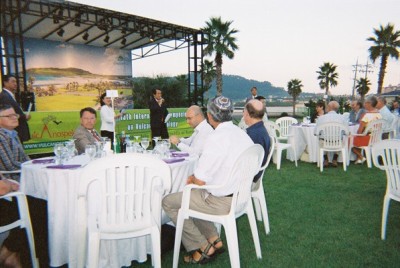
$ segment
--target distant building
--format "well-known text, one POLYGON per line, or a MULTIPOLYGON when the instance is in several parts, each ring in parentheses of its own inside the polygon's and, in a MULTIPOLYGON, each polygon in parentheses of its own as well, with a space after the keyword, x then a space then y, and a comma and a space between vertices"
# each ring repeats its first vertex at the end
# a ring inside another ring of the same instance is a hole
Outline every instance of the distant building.
POLYGON ((395 91, 399 91, 400 89, 400 84, 399 84, 396 86, 390 85, 386 87, 383 88, 382 93, 390 93, 395 91))

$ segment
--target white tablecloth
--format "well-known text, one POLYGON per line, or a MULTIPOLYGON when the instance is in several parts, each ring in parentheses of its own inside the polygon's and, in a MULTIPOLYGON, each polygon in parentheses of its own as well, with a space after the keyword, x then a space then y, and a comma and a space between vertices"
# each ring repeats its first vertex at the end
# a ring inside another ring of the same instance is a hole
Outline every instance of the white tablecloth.
MULTIPOLYGON (((299 160, 304 151, 307 149, 308 155, 308 162, 318 162, 318 137, 314 135, 315 128, 316 128, 315 124, 304 125, 302 124, 300 125, 294 125, 290 126, 289 132, 291 136, 289 139, 289 143, 295 143, 296 152, 297 160, 299 160)), ((350 125, 349 128, 350 133, 353 134, 357 133, 358 125, 350 125)), ((293 161, 294 161, 294 157, 292 151, 288 149, 287 154, 287 159, 293 161)))
MULTIPOLYGON (((77 267, 77 257, 78 259, 77 245, 78 241, 83 239, 76 237, 77 231, 76 220, 76 188, 78 184, 79 176, 82 169, 48 169, 46 166, 55 164, 34 164, 30 161, 22 164, 21 181, 21 190, 28 195, 47 200, 48 204, 49 241, 50 257, 50 266, 60 266, 68 263, 70 267, 77 267)), ((101 267, 114 267, 129 266, 132 260, 143 262, 147 260, 147 255, 152 248, 148 245, 146 237, 121 241, 116 244, 108 241, 102 241, 100 256, 100 261, 101 267)), ((197 156, 186 157, 186 161, 170 164, 172 175, 172 186, 169 192, 176 192, 182 190, 188 176, 192 174, 197 162, 197 156)), ((89 160, 84 156, 77 156, 67 164, 86 164, 89 160)), ((163 212, 162 223, 169 222, 168 218, 163 212)))

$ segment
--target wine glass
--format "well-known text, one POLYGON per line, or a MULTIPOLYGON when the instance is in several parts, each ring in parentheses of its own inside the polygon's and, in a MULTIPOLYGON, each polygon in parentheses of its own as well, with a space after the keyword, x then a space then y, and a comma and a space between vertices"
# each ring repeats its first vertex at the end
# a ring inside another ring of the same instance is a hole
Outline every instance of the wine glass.
POLYGON ((56 143, 54 146, 54 153, 56 157, 56 162, 57 164, 61 164, 61 156, 63 152, 64 148, 64 145, 61 143, 56 143))
POLYGON ((89 156, 90 160, 93 160, 96 154, 96 145, 86 145, 85 150, 85 154, 89 156))
POLYGON ((148 138, 142 138, 141 141, 141 145, 144 150, 145 151, 146 151, 149 145, 149 141, 148 138))
POLYGON ((170 151, 169 151, 171 147, 171 143, 169 139, 164 139, 163 141, 165 145, 166 149, 165 151, 167 159, 168 158, 170 158, 170 151))

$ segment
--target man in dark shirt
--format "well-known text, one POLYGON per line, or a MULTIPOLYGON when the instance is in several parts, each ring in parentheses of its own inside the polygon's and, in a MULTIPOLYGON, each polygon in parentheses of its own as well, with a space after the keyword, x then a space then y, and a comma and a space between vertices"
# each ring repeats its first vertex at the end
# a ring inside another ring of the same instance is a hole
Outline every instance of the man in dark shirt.
POLYGON ((152 138, 157 136, 165 139, 169 138, 169 136, 165 120, 168 114, 168 111, 166 107, 164 99, 162 97, 162 93, 160 89, 153 89, 148 105, 150 110, 150 122, 152 138))
MULTIPOLYGON (((263 161, 261 165, 264 165, 267 159, 270 149, 270 138, 262 120, 265 112, 265 108, 262 102, 258 100, 251 100, 245 105, 244 109, 243 116, 245 123, 249 126, 246 130, 247 134, 248 134, 255 144, 260 144, 264 148, 265 152, 263 161)), ((262 170, 253 178, 253 189, 257 186, 260 180, 259 180, 262 174, 262 170)))

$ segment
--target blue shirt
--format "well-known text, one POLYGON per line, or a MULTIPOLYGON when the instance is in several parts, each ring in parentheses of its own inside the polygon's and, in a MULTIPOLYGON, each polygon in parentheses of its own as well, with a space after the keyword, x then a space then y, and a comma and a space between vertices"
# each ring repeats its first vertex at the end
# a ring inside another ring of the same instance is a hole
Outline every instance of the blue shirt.
MULTIPOLYGON (((263 147, 265 152, 262 164, 263 165, 265 164, 270 150, 270 138, 268 133, 264 125, 263 121, 260 121, 247 128, 246 131, 255 144, 259 144, 263 147)), ((254 177, 253 182, 257 182, 260 177, 261 177, 262 171, 261 171, 254 177)))

